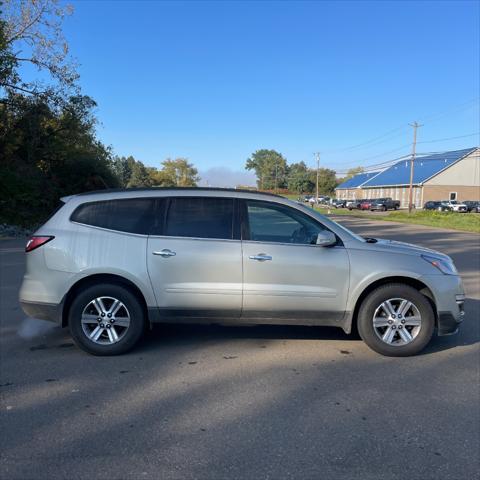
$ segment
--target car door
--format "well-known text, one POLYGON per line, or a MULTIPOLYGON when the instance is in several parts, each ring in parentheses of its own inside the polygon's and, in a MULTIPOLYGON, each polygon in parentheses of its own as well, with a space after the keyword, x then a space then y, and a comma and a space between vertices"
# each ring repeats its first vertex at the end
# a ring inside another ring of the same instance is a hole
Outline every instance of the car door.
POLYGON ((246 200, 241 206, 244 285, 242 318, 246 320, 250 318, 262 319, 267 323, 275 323, 295 319, 304 324, 335 324, 344 317, 348 292, 349 278, 349 261, 348 254, 340 241, 335 246, 323 247, 315 244, 318 233, 325 229, 319 222, 297 209, 278 203, 246 200))
POLYGON ((242 304, 242 258, 239 234, 234 232, 234 199, 221 197, 202 197, 183 196, 165 199, 162 203, 160 215, 163 219, 148 240, 147 253, 147 266, 160 314, 167 317, 194 317, 201 318, 212 317, 239 318, 242 304))

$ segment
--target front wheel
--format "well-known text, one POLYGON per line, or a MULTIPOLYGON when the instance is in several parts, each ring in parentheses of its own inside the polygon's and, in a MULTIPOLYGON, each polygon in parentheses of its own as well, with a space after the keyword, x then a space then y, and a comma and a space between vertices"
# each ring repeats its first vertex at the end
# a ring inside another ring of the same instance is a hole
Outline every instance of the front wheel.
POLYGON ((387 284, 376 289, 367 296, 360 307, 357 321, 359 334, 366 344, 375 351, 386 356, 409 356, 417 354, 428 344, 432 337, 435 325, 435 318, 433 310, 428 299, 411 286, 403 284, 387 284))
POLYGON ((83 290, 74 298, 69 313, 69 325, 71 334, 77 346, 91 354, 104 356, 122 354, 134 347, 141 337, 145 329, 146 318, 143 307, 136 295, 127 287, 112 284, 97 284, 83 290))

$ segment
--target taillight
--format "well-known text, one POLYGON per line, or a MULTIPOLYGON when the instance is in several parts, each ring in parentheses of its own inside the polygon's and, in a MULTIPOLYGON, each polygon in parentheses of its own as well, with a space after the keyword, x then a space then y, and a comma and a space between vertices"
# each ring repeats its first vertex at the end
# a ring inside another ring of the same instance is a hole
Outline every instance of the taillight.
POLYGON ((28 241, 25 248, 25 252, 29 252, 47 243, 56 237, 52 236, 32 236, 28 241))

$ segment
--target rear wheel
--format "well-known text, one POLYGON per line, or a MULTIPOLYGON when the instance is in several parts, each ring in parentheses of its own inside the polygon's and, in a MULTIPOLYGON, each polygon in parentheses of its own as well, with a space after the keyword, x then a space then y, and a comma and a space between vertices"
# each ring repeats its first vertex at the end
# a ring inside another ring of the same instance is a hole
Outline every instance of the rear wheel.
POLYGON ((376 289, 367 296, 360 307, 357 323, 360 336, 370 348, 383 355, 390 356, 408 356, 418 354, 429 342, 433 334, 435 323, 434 312, 427 298, 411 286, 403 284, 387 284, 376 289))
POLYGON ((76 344, 84 350, 95 355, 115 355, 124 353, 134 347, 141 337, 145 329, 145 315, 143 307, 137 297, 126 287, 113 284, 99 284, 87 288, 79 293, 73 301, 69 313, 69 325, 72 336, 76 344))

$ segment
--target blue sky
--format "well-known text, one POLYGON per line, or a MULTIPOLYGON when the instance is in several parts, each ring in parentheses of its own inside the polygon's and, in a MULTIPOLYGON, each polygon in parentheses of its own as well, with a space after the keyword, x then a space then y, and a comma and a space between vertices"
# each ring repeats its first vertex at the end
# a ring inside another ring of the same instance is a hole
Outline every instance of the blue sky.
MULTIPOLYGON (((132 155, 149 165, 157 166, 167 157, 187 157, 205 174, 214 167, 220 176, 228 176, 230 169, 236 183, 250 153, 261 148, 273 148, 285 155, 289 162, 303 161, 313 166, 313 151, 321 151, 321 164, 341 171, 357 164, 367 165, 394 158, 409 152, 412 133, 408 123, 417 120, 425 124, 419 131, 419 141, 426 141, 472 134, 479 131, 479 2, 204 2, 78 1, 73 3, 76 12, 66 21, 65 31, 73 56, 80 62, 81 88, 98 102, 99 137, 120 155, 132 155), (348 149, 378 137, 376 142, 348 149)), ((437 151, 478 145, 480 141, 478 135, 446 141, 419 144, 419 151, 437 151)))

